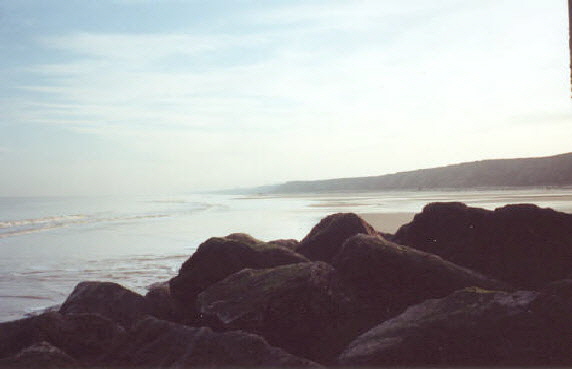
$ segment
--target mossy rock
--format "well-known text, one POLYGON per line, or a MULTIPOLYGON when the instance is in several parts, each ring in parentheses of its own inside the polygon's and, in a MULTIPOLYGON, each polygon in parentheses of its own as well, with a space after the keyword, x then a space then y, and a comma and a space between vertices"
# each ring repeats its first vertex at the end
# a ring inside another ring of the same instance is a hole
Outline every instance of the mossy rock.
POLYGON ((404 313, 377 326, 355 339, 340 356, 338 363, 343 366, 351 367, 420 366, 426 367, 441 366, 449 367, 470 366, 480 367, 499 366, 527 367, 532 366, 570 366, 572 362, 572 325, 569 317, 570 303, 557 297, 530 291, 520 291, 511 293, 464 289, 441 299, 432 299, 408 308, 404 313))
POLYGON ((318 364, 302 358, 297 357, 279 348, 271 346, 262 337, 252 334, 238 331, 228 332, 215 332, 207 327, 191 327, 172 323, 152 318, 148 318, 138 322, 131 331, 131 339, 124 345, 108 356, 104 362, 106 367, 119 368, 194 368, 250 368, 309 367, 318 368, 318 364))
POLYGON ((307 258, 287 248, 274 244, 267 243, 256 239, 246 234, 235 233, 225 237, 213 237, 202 243, 196 251, 188 260, 184 262, 177 276, 170 280, 170 292, 174 299, 178 302, 188 319, 195 319, 194 303, 196 296, 209 286, 236 272, 246 268, 259 269, 294 263, 307 262, 307 258))
POLYGON ((444 297, 457 290, 473 286, 494 290, 510 290, 510 286, 445 260, 438 256, 391 242, 381 237, 360 234, 347 239, 341 250, 332 262, 342 279, 353 288, 360 300, 360 306, 364 309, 363 317, 371 319, 374 324, 404 311, 408 306, 419 303, 427 299, 444 297))
POLYGON ((391 241, 438 255, 457 264, 506 282, 519 288, 539 290, 548 283, 569 277, 572 266, 572 214, 563 213, 531 204, 516 204, 504 206, 493 211, 470 207, 462 203, 452 202, 427 204, 421 213, 415 215, 413 221, 401 227, 391 241))
POLYGON ((357 234, 377 235, 377 233, 371 225, 354 213, 337 213, 326 217, 313 227, 309 234, 300 241, 296 251, 313 261, 322 261, 331 262, 340 250, 344 242, 349 238, 357 234))
POLYGON ((197 297, 197 308, 204 318, 210 322, 216 321, 220 328, 229 330, 238 329, 260 334, 272 344, 281 347, 294 354, 324 363, 332 360, 335 356, 352 337, 348 337, 349 331, 343 332, 338 329, 350 315, 353 302, 347 290, 341 285, 337 274, 331 265, 321 262, 312 262, 280 266, 274 268, 261 270, 246 269, 232 275, 208 288, 197 297))

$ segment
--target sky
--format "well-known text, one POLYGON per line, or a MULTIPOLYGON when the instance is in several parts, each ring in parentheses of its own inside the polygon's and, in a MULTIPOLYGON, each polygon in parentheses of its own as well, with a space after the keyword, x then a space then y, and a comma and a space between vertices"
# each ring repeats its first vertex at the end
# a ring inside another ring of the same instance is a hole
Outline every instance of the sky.
POLYGON ((376 175, 483 159, 543 156, 572 151, 572 102, 570 98, 567 9, 565 0, 202 0, 0 0, 0 196, 21 196, 173 193, 266 185, 287 181, 376 175))

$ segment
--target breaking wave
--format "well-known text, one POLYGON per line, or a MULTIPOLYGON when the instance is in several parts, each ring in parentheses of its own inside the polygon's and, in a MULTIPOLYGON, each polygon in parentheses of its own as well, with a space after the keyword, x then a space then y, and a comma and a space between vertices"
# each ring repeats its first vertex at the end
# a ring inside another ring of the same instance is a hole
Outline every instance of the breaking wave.
POLYGON ((85 215, 56 216, 34 219, 29 219, 10 221, 4 221, 0 222, 0 238, 15 236, 67 227, 71 225, 100 223, 105 222, 115 222, 132 221, 157 218, 161 218, 171 216, 168 214, 154 214, 152 215, 118 216, 112 217, 92 217, 85 215))
POLYGON ((183 211, 166 210, 161 212, 157 212, 138 214, 123 214, 119 215, 85 214, 58 215, 25 219, 4 220, 0 220, 0 239, 33 233, 53 230, 55 229, 85 224, 114 223, 141 221, 152 219, 170 217, 186 213, 212 209, 216 205, 205 203, 189 203, 187 208, 183 211))
POLYGON ((41 218, 30 219, 14 220, 4 221, 0 221, 0 229, 11 228, 23 226, 34 225, 41 225, 45 224, 56 223, 81 220, 87 217, 84 215, 65 215, 63 216, 53 216, 41 218))

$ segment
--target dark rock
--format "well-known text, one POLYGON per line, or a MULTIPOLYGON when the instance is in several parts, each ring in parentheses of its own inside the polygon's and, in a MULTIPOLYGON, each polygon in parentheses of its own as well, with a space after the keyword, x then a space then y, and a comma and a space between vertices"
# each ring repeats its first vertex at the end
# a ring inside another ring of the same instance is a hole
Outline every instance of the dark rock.
POLYGON ((51 368, 55 369, 60 368, 78 368, 81 364, 60 349, 44 341, 35 344, 22 350, 15 356, 3 359, 0 359, 0 368, 51 368))
POLYGON ((80 313, 94 313, 99 314, 127 327, 131 326, 134 322, 150 313, 150 308, 146 299, 142 296, 125 288, 117 283, 105 282, 88 281, 79 283, 68 297, 59 310, 61 314, 80 313))
MULTIPOLYGON (((549 317, 563 328, 572 327, 572 305, 572 280, 568 279, 556 281, 549 284, 540 290, 541 294, 535 302, 535 309, 538 311, 542 311, 546 317, 549 317)), ((562 335, 565 336, 564 332, 562 335)))
POLYGON ((107 365, 124 367, 135 366, 154 368, 177 367, 293 367, 318 367, 318 365, 308 360, 296 357, 279 348, 270 346, 262 337, 239 331, 220 333, 216 333, 207 327, 190 327, 150 318, 138 322, 132 329, 132 339, 127 343, 108 356, 107 365))
POLYGON ((542 209, 530 204, 510 205, 491 211, 469 207, 461 203, 433 203, 427 205, 422 212, 416 215, 412 222, 401 227, 396 234, 392 241, 439 255, 457 264, 527 289, 537 289, 549 282, 566 278, 572 269, 572 214, 557 212, 551 209, 542 209))
POLYGON ((152 284, 148 289, 148 293, 144 295, 150 310, 150 315, 151 315, 159 319, 175 322, 180 322, 183 318, 183 312, 181 306, 173 298, 170 291, 170 285, 169 281, 165 281, 152 284))
POLYGON ((125 338, 125 330, 121 326, 102 316, 93 314, 76 314, 64 315, 54 312, 50 312, 38 316, 4 323, 0 323, 0 358, 16 355, 22 350, 35 344, 45 341, 58 348, 75 359, 89 363, 93 362, 110 350, 125 338))
POLYGON ((289 249, 260 241, 245 234, 232 234, 226 237, 220 237, 211 238, 201 244, 194 254, 183 263, 178 275, 170 281, 171 294, 186 310, 185 315, 190 316, 194 315, 192 309, 196 296, 210 285, 221 280, 230 275, 246 268, 258 269, 269 268, 280 265, 304 262, 308 262, 306 258, 289 249))
POLYGON ((572 329, 568 310, 560 308, 565 301, 557 297, 526 291, 512 293, 484 291, 474 288, 460 291, 441 299, 429 300, 409 308, 402 314, 379 325, 354 340, 340 356, 339 363, 345 366, 400 366, 404 365, 437 366, 548 366, 572 364, 572 329))
POLYGON ((320 221, 310 232, 305 238, 301 240, 296 251, 313 261, 323 261, 330 262, 340 250, 345 240, 354 235, 361 234, 375 235, 378 233, 368 223, 357 215, 352 213, 339 213, 330 215, 320 221))
POLYGON ((568 299, 572 300, 572 279, 562 279, 564 280, 555 281, 548 284, 541 289, 540 292, 551 295, 556 295, 568 299))
POLYGON ((509 288, 506 284, 494 280, 447 261, 438 256, 393 243, 382 238, 359 234, 348 239, 332 263, 344 281, 351 285, 360 301, 360 307, 369 313, 361 315, 373 319, 373 323, 378 323, 382 320, 400 313, 409 306, 431 298, 444 297, 459 289, 470 286, 477 286, 488 289, 505 290, 509 288))
POLYGON ((328 362, 357 334, 342 326, 347 321, 352 301, 340 284, 337 274, 331 265, 321 262, 310 262, 281 266, 271 269, 257 270, 247 269, 232 275, 208 288, 197 297, 197 305, 201 314, 208 319, 215 320, 225 329, 238 329, 262 335, 270 344, 281 347, 293 354, 323 363, 328 362))
POLYGON ((299 245, 299 241, 295 239, 276 239, 278 240, 273 240, 268 242, 269 244, 278 246, 286 248, 295 251, 299 245))

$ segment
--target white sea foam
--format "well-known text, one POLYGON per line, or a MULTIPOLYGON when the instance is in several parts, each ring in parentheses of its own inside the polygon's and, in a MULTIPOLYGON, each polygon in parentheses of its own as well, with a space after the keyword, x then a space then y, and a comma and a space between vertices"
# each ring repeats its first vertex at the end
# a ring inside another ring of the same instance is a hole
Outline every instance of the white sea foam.
POLYGON ((59 228, 87 224, 92 224, 110 222, 130 222, 177 216, 207 210, 214 205, 202 198, 197 202, 197 197, 187 196, 187 198, 172 198, 168 197, 150 198, 123 197, 77 198, 0 198, 0 238, 12 237, 27 234, 47 231, 59 228))
POLYGON ((26 219, 0 221, 0 229, 5 228, 11 228, 32 225, 39 225, 49 223, 57 223, 72 222, 85 219, 88 216, 79 214, 81 215, 68 215, 52 216, 40 218, 26 219))
POLYGON ((148 214, 144 215, 115 216, 107 217, 100 217, 85 215, 53 216, 42 218, 4 221, 0 222, 0 238, 11 237, 33 233, 53 230, 74 225, 102 223, 109 222, 125 222, 152 219, 169 217, 174 214, 148 214))

